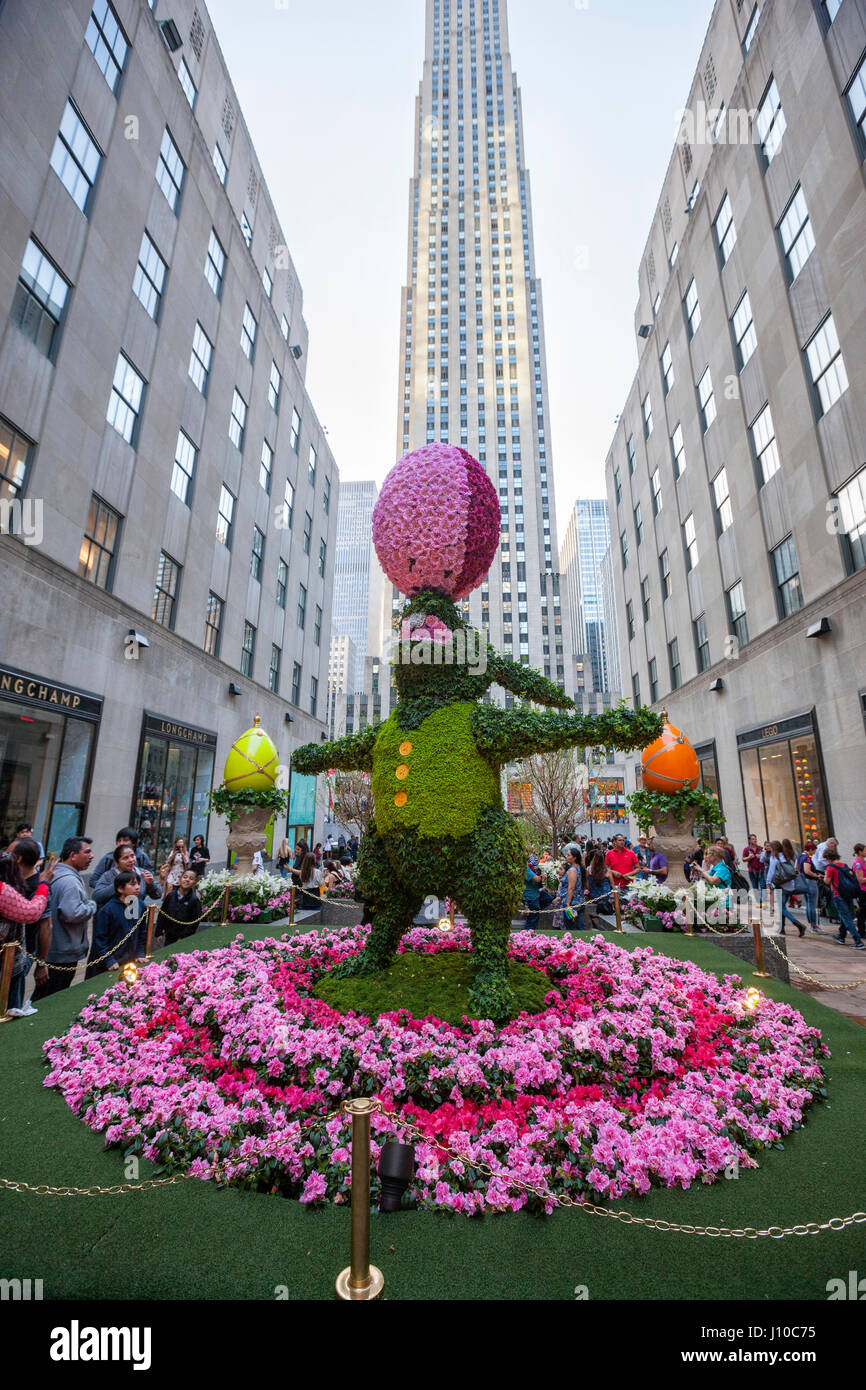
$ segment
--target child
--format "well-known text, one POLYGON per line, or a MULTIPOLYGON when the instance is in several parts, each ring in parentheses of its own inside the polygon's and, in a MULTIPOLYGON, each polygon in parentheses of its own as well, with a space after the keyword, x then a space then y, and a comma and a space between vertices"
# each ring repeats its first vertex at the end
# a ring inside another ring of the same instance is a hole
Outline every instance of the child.
POLYGON ((198 921, 202 914, 202 906, 196 890, 197 878, 195 870, 189 868, 184 871, 176 888, 167 894, 162 903, 157 921, 156 936, 164 936, 166 944, 172 944, 195 933, 198 921))
POLYGON ((90 958, 85 977, 90 979, 109 970, 119 970, 126 961, 135 959, 138 954, 138 930, 133 930, 142 918, 144 907, 141 881, 137 874, 127 871, 116 875, 113 897, 103 905, 96 914, 90 958))

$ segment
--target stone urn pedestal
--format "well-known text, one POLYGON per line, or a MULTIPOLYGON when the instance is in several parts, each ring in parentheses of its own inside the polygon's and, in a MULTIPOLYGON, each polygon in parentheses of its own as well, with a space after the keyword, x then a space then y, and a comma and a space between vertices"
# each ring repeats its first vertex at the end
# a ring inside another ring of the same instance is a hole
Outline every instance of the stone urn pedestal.
POLYGON ((685 858, 698 846, 693 832, 697 813, 694 808, 686 811, 682 821, 672 816, 657 819, 654 824, 655 838, 655 849, 666 857, 668 862, 668 875, 664 885, 666 889, 674 890, 690 886, 683 868, 685 858))
POLYGON ((266 827, 274 812, 266 807, 253 806, 235 817, 231 823, 230 830, 226 840, 227 849, 237 855, 234 871, 235 876, 251 875, 253 855, 258 851, 264 850, 267 840, 266 827))

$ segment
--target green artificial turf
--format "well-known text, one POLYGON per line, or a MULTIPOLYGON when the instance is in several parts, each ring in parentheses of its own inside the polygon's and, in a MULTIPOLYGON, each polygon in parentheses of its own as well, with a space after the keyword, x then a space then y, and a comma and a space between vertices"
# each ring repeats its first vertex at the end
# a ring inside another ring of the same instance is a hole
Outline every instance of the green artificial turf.
MULTIPOLYGON (((469 1001, 472 961, 465 952, 442 953, 432 955, 405 954, 397 957, 387 969, 370 975, 339 978, 326 974, 319 979, 313 993, 340 1012, 353 1011, 375 1020, 380 1013, 407 1008, 417 1020, 432 1015, 458 1026, 464 1017, 474 1017, 469 1001)), ((547 977, 527 964, 511 961, 509 976, 516 1003, 509 1016, 514 1019, 523 1011, 534 1014, 543 1010, 545 997, 553 987, 547 977)))
MULTIPOLYGON (((710 1239, 655 1231, 566 1209, 544 1219, 524 1213, 478 1218, 414 1211, 372 1216, 372 1258, 385 1275, 386 1299, 575 1299, 575 1289, 586 1286, 590 1300, 648 1299, 827 1299, 826 1282, 866 1268, 866 1226, 783 1240, 710 1239)), ((331 1299, 336 1275, 349 1261, 350 1211, 332 1206, 311 1211, 292 1201, 187 1180, 153 1191, 116 1196, 64 1198, 0 1191, 0 1277, 44 1279, 44 1299, 274 1299, 286 1289, 290 1298, 331 1299)), ((760 987, 775 998, 790 1000, 824 1036, 834 1055, 828 1065, 829 1101, 812 1108, 806 1126, 738 1178, 684 1191, 669 1189, 611 1204, 610 1209, 681 1223, 736 1227, 785 1226, 843 1216, 866 1208, 862 1162, 866 1146, 866 1031, 778 981, 767 980, 760 987)), ((112 1185, 127 1182, 121 1151, 104 1149, 101 1139, 72 1114, 56 1091, 43 1088, 42 1042, 67 1027, 93 987, 85 984, 42 1001, 37 1017, 0 1027, 0 1177, 56 1185, 112 1185)), ((721 949, 701 939, 667 935, 652 939, 652 948, 722 973, 750 973, 721 949)), ((238 933, 232 928, 214 928, 196 939, 196 947, 222 945, 238 933)), ((629 950, 647 944, 645 939, 625 936, 616 942, 629 950)), ((142 1160, 141 1178, 154 1175, 154 1167, 142 1160)), ((247 938, 281 933, 265 927, 247 938)))

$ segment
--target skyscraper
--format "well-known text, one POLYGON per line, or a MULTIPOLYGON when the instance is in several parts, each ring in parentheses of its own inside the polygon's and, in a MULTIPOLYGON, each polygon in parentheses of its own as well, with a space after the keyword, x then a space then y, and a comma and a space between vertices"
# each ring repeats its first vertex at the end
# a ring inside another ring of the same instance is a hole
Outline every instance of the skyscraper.
POLYGON ((332 621, 334 635, 351 637, 354 650, 354 668, 346 673, 346 693, 361 691, 364 687, 365 660, 368 654, 380 655, 381 649, 381 627, 383 574, 371 542, 373 510, 378 496, 378 488, 373 481, 345 482, 341 487, 337 520, 332 621))
POLYGON ((613 678, 612 654, 616 644, 616 632, 607 625, 604 607, 602 568, 605 555, 610 543, 610 526, 606 499, 578 499, 575 503, 560 554, 560 567, 571 628, 574 653, 589 656, 592 673, 592 684, 594 692, 608 692, 619 689, 613 678))
POLYGON ((485 584, 464 602, 464 615, 475 625, 487 628, 493 645, 567 686, 571 679, 570 634, 563 626, 558 575, 550 537, 556 534, 549 430, 541 287, 535 273, 529 180, 524 164, 521 101, 509 53, 506 0, 427 0, 425 62, 416 106, 414 175, 411 185, 407 283, 402 294, 402 377, 399 396, 398 454, 437 440, 461 445, 481 461, 498 490, 502 509, 501 547, 485 584))

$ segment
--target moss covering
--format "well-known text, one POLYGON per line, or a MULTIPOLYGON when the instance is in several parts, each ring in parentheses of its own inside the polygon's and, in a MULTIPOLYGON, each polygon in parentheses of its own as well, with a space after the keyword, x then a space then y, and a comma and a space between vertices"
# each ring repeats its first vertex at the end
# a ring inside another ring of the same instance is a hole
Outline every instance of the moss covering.
POLYGON ((375 743, 372 785, 378 831, 385 832, 412 825, 423 838, 458 837, 473 833, 485 808, 502 804, 498 774, 477 750, 471 727, 472 714, 476 706, 469 702, 459 702, 438 708, 408 735, 393 714, 380 729, 375 743))
MULTIPOLYGON (((406 1009, 417 1019, 434 1016, 458 1026, 463 1017, 476 1017, 470 998, 472 982, 472 958, 465 950, 425 956, 411 952, 397 956, 390 966, 374 974, 339 978, 330 972, 320 978, 313 992, 320 999, 342 1012, 351 1010, 375 1020, 380 1013, 406 1009)), ((554 987, 543 973, 526 964, 510 961, 508 978, 514 1000, 508 1017, 515 1018, 522 1012, 537 1013, 543 1011, 545 997, 554 987)))

